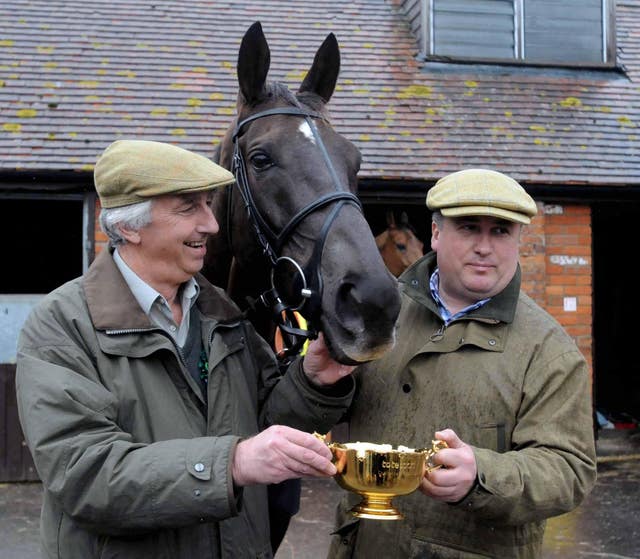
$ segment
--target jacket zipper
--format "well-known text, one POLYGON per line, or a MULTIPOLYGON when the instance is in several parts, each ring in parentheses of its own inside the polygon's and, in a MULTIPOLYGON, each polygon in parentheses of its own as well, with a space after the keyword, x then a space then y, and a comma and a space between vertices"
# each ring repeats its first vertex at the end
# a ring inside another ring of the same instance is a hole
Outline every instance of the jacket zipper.
POLYGON ((117 335, 133 333, 150 332, 160 329, 157 328, 132 328, 128 329, 105 330, 106 335, 117 335))

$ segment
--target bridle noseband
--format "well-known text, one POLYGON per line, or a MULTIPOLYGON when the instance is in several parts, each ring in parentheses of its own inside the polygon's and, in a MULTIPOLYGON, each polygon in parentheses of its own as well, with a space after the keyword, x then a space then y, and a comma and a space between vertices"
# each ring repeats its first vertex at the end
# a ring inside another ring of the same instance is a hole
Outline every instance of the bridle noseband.
POLYGON ((355 205, 362 213, 362 207, 358 198, 341 185, 334 167, 313 119, 325 120, 323 116, 317 113, 294 107, 282 107, 263 111, 252 115, 239 122, 236 126, 232 137, 234 144, 232 169, 250 221, 263 252, 269 260, 271 268, 271 288, 260 295, 260 300, 272 313, 272 317, 282 332, 285 346, 278 356, 282 358, 290 357, 298 353, 306 340, 316 338, 319 330, 323 284, 320 268, 323 249, 330 227, 341 209, 347 204, 355 205), (324 195, 299 210, 282 229, 279 233, 274 232, 260 213, 253 199, 249 185, 246 163, 239 145, 238 139, 244 132, 244 127, 255 120, 273 115, 289 115, 304 118, 311 130, 316 143, 322 154, 335 186, 335 191, 324 195), (280 254, 282 247, 293 232, 307 216, 331 204, 336 204, 327 217, 316 240, 312 254, 305 267, 300 266, 294 259, 280 254), (300 274, 299 304, 283 300, 279 292, 284 286, 279 284, 280 272, 288 268, 294 271, 294 275, 300 274), (308 326, 306 330, 300 328, 294 314, 296 310, 303 310, 308 326))

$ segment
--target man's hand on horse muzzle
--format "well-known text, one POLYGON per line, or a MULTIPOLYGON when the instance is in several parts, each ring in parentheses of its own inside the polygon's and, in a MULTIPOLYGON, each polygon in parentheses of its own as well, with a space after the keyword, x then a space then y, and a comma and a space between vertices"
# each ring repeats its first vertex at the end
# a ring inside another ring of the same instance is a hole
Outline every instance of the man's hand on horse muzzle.
POLYGON ((354 366, 344 365, 336 361, 331 357, 322 333, 320 333, 317 338, 310 342, 304 357, 303 369, 312 384, 320 387, 332 385, 350 374, 355 368, 354 366))

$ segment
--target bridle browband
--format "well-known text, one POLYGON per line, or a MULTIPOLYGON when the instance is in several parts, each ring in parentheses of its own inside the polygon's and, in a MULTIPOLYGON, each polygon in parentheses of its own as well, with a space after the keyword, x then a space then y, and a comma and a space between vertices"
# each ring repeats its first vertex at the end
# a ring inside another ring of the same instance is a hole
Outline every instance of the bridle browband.
POLYGON ((341 208, 348 204, 355 205, 362 213, 362 207, 358 197, 342 186, 313 119, 327 120, 320 114, 296 107, 282 107, 262 111, 245 118, 236 125, 232 138, 234 146, 232 169, 249 218, 263 253, 269 260, 271 268, 272 287, 259 296, 260 301, 271 310, 272 318, 282 332, 285 347, 279 353, 279 358, 287 358, 299 353, 306 340, 316 338, 319 330, 323 284, 320 268, 324 245, 330 228, 341 208), (253 199, 249 185, 246 163, 239 145, 238 139, 244 132, 244 128, 253 121, 273 115, 288 115, 304 118, 311 130, 316 143, 322 154, 335 186, 335 191, 324 195, 299 210, 282 229, 279 233, 274 232, 260 213, 253 199), (287 239, 304 219, 311 214, 331 204, 336 204, 327 217, 316 240, 312 254, 305 267, 301 267, 293 258, 281 256, 280 252, 287 239), (283 301, 273 281, 277 266, 289 263, 300 272, 302 281, 301 304, 293 307, 287 301, 283 301), (307 329, 300 328, 294 310, 303 310, 307 323, 307 329))

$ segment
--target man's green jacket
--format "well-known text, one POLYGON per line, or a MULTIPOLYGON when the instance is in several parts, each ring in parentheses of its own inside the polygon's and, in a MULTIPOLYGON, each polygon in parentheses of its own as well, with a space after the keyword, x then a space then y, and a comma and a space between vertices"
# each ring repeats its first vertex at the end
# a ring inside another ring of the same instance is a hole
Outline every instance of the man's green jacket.
POLYGON ((418 447, 429 446, 435 431, 451 427, 462 440, 473 447, 478 470, 477 484, 466 498, 454 505, 436 501, 418 491, 394 500, 407 519, 400 521, 363 520, 356 523, 347 511, 355 499, 346 499, 339 512, 338 531, 329 557, 375 558, 383 548, 385 558, 527 558, 539 556, 546 518, 567 512, 577 506, 593 486, 596 476, 596 467, 589 371, 582 354, 559 324, 520 290, 519 270, 507 287, 483 306, 444 328, 429 289, 429 279, 435 265, 435 253, 430 253, 410 268, 401 276, 402 303, 396 347, 384 357, 357 370, 357 387, 350 418, 350 440, 418 447))
POLYGON ((303 430, 327 432, 349 405, 354 387, 347 383, 341 397, 318 392, 307 380, 297 360, 281 378, 273 353, 222 291, 197 276, 201 290, 196 304, 202 316, 202 335, 208 358, 209 376, 206 401, 171 338, 151 323, 139 306, 114 263, 107 250, 96 259, 84 277, 71 281, 48 295, 29 317, 20 336, 17 366, 17 393, 22 426, 45 490, 40 534, 46 558, 96 558, 169 559, 271 557, 266 490, 264 486, 233 487, 231 462, 238 441, 271 424, 286 424, 303 430))

